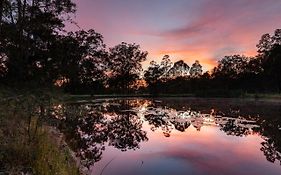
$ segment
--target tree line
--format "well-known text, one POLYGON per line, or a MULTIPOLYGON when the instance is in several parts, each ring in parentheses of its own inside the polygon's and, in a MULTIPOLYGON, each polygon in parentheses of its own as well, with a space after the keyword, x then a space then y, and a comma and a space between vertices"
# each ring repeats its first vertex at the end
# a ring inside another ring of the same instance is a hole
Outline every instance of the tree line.
POLYGON ((188 93, 214 91, 221 93, 225 91, 262 92, 280 92, 281 86, 281 60, 280 56, 281 50, 281 29, 277 29, 273 35, 267 34, 263 35, 257 46, 258 55, 254 57, 248 57, 241 55, 226 56, 219 61, 217 66, 210 71, 204 73, 199 61, 196 61, 190 66, 182 60, 173 63, 166 54, 160 63, 152 61, 146 71, 142 69, 142 64, 147 58, 148 52, 141 50, 140 46, 134 43, 130 44, 123 42, 111 48, 107 48, 103 41, 103 36, 92 29, 73 32, 65 32, 65 23, 75 23, 72 18, 76 10, 76 4, 70 0, 1 0, 0 5, 0 84, 14 87, 29 86, 51 86, 56 85, 71 93, 126 93, 139 92, 156 94, 163 93, 188 93), (143 87, 137 86, 141 82, 145 82, 143 87))
POLYGON ((151 62, 149 67, 145 72, 144 77, 148 85, 148 89, 152 94, 161 93, 197 93, 201 96, 206 96, 210 95, 219 96, 236 96, 242 93, 281 93, 281 29, 276 29, 272 35, 268 34, 263 34, 257 45, 257 55, 253 57, 249 57, 242 55, 232 55, 223 57, 222 59, 218 61, 218 65, 211 70, 203 73, 201 64, 197 61, 190 67, 182 60, 172 63, 168 58, 168 56, 164 56, 160 64, 153 61, 151 62))
POLYGON ((39 86, 51 86, 55 84, 62 85, 67 91, 74 92, 84 91, 87 92, 91 91, 96 92, 101 91, 109 87, 117 89, 128 89, 139 76, 142 69, 141 62, 147 59, 147 52, 140 50, 140 46, 136 44, 129 44, 124 42, 114 47, 107 49, 103 41, 103 36, 92 29, 87 31, 81 30, 74 32, 65 32, 65 22, 73 22, 71 16, 76 10, 75 4, 70 0, 5 0, 1 1, 0 12, 1 35, 0 44, 0 69, 1 83, 11 86, 18 86, 24 84, 39 86))

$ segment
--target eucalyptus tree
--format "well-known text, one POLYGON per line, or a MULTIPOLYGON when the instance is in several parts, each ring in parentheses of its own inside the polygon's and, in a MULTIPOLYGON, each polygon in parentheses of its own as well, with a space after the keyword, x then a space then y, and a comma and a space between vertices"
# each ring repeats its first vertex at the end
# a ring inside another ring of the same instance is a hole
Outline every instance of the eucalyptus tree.
POLYGON ((141 50, 139 45, 122 42, 122 43, 114 47, 109 49, 108 62, 110 76, 109 85, 118 89, 128 90, 131 84, 132 85, 138 79, 142 70, 142 65, 141 63, 146 60, 148 53, 144 51, 141 50))
POLYGON ((223 77, 232 79, 236 79, 239 78, 239 75, 243 74, 246 70, 249 60, 248 58, 242 55, 233 55, 231 56, 226 56, 221 60, 218 62, 218 66, 216 68, 214 72, 214 75, 217 77, 223 77))
POLYGON ((273 47, 280 45, 281 45, 281 29, 277 29, 275 30, 273 35, 271 35, 267 33, 261 36, 261 40, 260 38, 259 43, 255 46, 259 49, 257 50, 259 54, 264 55, 269 53, 273 47))
POLYGON ((151 61, 148 68, 144 73, 144 77, 147 83, 149 84, 153 84, 157 82, 163 82, 169 79, 170 77, 170 72, 169 72, 173 65, 173 64, 169 58, 169 55, 165 55, 162 59, 159 65, 156 61, 151 61))
POLYGON ((160 70, 162 73, 161 77, 161 81, 165 81, 169 79, 169 73, 168 73, 171 68, 172 68, 173 64, 171 60, 170 61, 170 56, 168 55, 164 55, 160 63, 160 70))
POLYGON ((190 67, 182 60, 178 60, 180 61, 175 62, 173 66, 169 71, 168 73, 170 78, 185 77, 189 76, 188 75, 188 74, 190 67))
POLYGON ((155 62, 156 61, 151 61, 147 69, 148 70, 145 70, 144 74, 144 78, 147 84, 150 85, 154 84, 158 81, 160 81, 160 76, 161 78, 162 73, 160 69, 160 65, 155 62))
POLYGON ((190 75, 190 77, 195 78, 199 78, 201 76, 203 72, 202 67, 198 60, 196 60, 195 63, 193 63, 189 71, 190 75))

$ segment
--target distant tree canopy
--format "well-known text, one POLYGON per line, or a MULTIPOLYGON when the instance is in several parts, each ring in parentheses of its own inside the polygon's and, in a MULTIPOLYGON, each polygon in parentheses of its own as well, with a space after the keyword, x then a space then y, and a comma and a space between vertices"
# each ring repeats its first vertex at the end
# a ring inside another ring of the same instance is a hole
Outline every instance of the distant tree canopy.
POLYGON ((236 90, 247 92, 281 92, 281 29, 276 29, 273 34, 264 34, 256 46, 258 54, 254 57, 248 57, 241 55, 231 55, 223 57, 211 71, 203 73, 203 68, 197 59, 193 64, 189 65, 182 60, 172 62, 169 56, 165 54, 160 63, 151 61, 146 71, 142 69, 142 62, 146 60, 148 53, 141 50, 140 46, 136 44, 122 43, 108 49, 103 41, 103 36, 92 29, 87 31, 83 30, 72 32, 65 32, 65 22, 75 23, 71 18, 76 10, 76 4, 71 0, 1 0, 0 5, 0 83, 19 88, 23 84, 41 86, 50 86, 57 85, 61 86, 67 91, 73 93, 91 93, 134 92, 137 83, 142 83, 148 85, 140 92, 161 93, 193 93, 197 91, 236 90))
POLYGON ((148 68, 144 73, 144 77, 148 84, 152 84, 157 82, 155 81, 161 81, 163 82, 168 80, 173 79, 180 77, 187 77, 189 72, 190 68, 183 60, 180 60, 174 63, 171 62, 168 55, 165 55, 162 59, 161 63, 159 64, 158 64, 154 61, 150 62, 150 64, 148 68))
POLYGON ((175 62, 173 66, 168 72, 168 74, 171 75, 169 76, 173 78, 182 77, 187 77, 188 75, 188 74, 190 67, 182 60, 178 60, 180 61, 175 62))
POLYGON ((146 81, 148 85, 148 87, 151 93, 155 93, 160 92, 162 88, 163 90, 163 85, 165 86, 166 85, 174 82, 174 80, 188 81, 191 79, 197 79, 201 77, 203 70, 198 60, 197 62, 197 59, 190 69, 189 65, 182 60, 176 61, 175 63, 171 62, 168 55, 165 55, 162 60, 160 64, 158 64, 154 61, 150 62, 150 64, 148 68, 144 73, 144 78, 146 81))
POLYGON ((213 75, 214 77, 221 78, 226 78, 235 79, 239 78, 240 75, 246 71, 247 65, 249 60, 247 57, 239 55, 235 55, 231 56, 226 56, 221 60, 218 62, 218 66, 214 68, 213 75))
MULTIPOLYGON (((218 61, 218 65, 209 72, 203 73, 202 67, 198 60, 189 67, 183 60, 170 64, 173 66, 168 67, 168 71, 166 72, 161 69, 161 64, 159 65, 153 60, 145 72, 144 77, 148 85, 150 92, 155 94, 160 93, 193 93, 199 91, 201 92, 212 93, 216 90, 219 94, 214 95, 218 95, 233 91, 256 92, 280 92, 281 86, 281 30, 277 29, 272 36, 268 34, 263 35, 257 46, 258 55, 254 57, 247 57, 243 55, 234 55, 226 56, 218 61)), ((167 55, 165 59, 169 58, 167 55)))
POLYGON ((193 63, 190 69, 190 76, 194 78, 196 77, 200 77, 201 76, 203 72, 202 67, 199 62, 200 61, 196 60, 195 63, 193 63))

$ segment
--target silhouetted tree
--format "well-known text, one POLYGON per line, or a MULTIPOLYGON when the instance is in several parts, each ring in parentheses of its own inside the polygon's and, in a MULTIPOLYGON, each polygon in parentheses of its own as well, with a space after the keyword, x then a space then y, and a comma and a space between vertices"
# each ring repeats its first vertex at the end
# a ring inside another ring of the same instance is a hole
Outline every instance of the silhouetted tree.
MULTIPOLYGON (((146 58, 148 53, 141 50, 139 45, 134 44, 122 43, 112 48, 107 52, 102 36, 93 30, 65 33, 63 24, 67 21, 73 22, 69 16, 75 12, 76 5, 70 0, 1 0, 0 6, 0 81, 11 86, 22 83, 39 85, 64 85, 65 90, 74 93, 124 92, 129 89, 133 91, 137 82, 142 82, 142 63, 146 58)), ((252 58, 239 55, 225 56, 213 70, 210 74, 203 74, 202 67, 198 60, 190 67, 182 60, 173 63, 168 55, 164 56, 160 63, 151 62, 143 77, 149 88, 143 87, 143 92, 149 90, 152 94, 163 93, 197 93, 198 90, 203 92, 223 90, 217 94, 223 94, 227 91, 256 92, 281 92, 280 61, 281 29, 276 29, 273 35, 264 34, 257 45, 258 55, 252 58)))
POLYGON ((172 72, 170 71, 172 67, 173 64, 169 58, 169 55, 164 55, 159 65, 155 61, 151 61, 149 66, 147 70, 144 73, 144 78, 146 81, 148 85, 149 90, 152 94, 156 95, 160 89, 161 83, 163 83, 169 80, 172 72))
POLYGON ((259 42, 256 46, 257 46, 258 50, 259 53, 263 53, 268 52, 271 48, 273 44, 272 38, 271 38, 270 34, 267 33, 267 34, 262 35, 262 36, 259 42))
POLYGON ((160 65, 155 62, 156 61, 151 61, 149 66, 147 70, 145 70, 144 75, 144 77, 146 81, 148 84, 149 85, 153 84, 160 80, 160 78, 162 74, 161 70, 160 69, 160 65))
POLYGON ((217 77, 227 78, 234 79, 238 78, 238 76, 244 72, 248 63, 248 58, 244 56, 236 55, 232 55, 234 56, 226 56, 221 60, 220 60, 218 65, 216 69, 214 71, 214 76, 217 77))
POLYGON ((262 73, 263 71, 262 65, 262 61, 260 57, 255 57, 253 58, 247 58, 249 59, 247 65, 245 67, 244 73, 253 74, 257 75, 262 73))
POLYGON ((118 89, 128 90, 130 85, 135 82, 138 78, 142 69, 142 67, 141 62, 145 61, 148 53, 145 51, 140 50, 140 46, 135 44, 129 44, 122 42, 122 43, 114 47, 109 49, 109 55, 108 59, 110 71, 110 77, 109 84, 114 87, 118 89))
POLYGON ((61 0, 63 1, 55 0, 46 1, 40 0, 13 0, 9 1, 4 1, 4 7, 2 12, 1 25, 1 52, 7 56, 7 60, 6 66, 8 70, 7 76, 10 81, 24 81, 32 79, 37 74, 36 71, 45 67, 44 63, 48 61, 49 46, 53 43, 60 32, 63 32, 64 22, 67 18, 68 14, 75 12, 75 4, 70 1, 72 0, 61 0))
POLYGON ((144 77, 148 85, 148 89, 153 93, 190 93, 201 94, 200 91, 207 96, 211 94, 215 96, 223 95, 228 96, 234 96, 241 95, 245 92, 255 93, 260 92, 280 92, 281 83, 280 72, 280 60, 281 29, 276 29, 273 35, 267 34, 263 35, 257 45, 258 49, 258 55, 254 57, 248 57, 241 55, 236 55, 226 56, 218 62, 218 64, 211 72, 203 74, 202 66, 200 64, 197 60, 190 68, 182 61, 171 63, 168 56, 165 56, 161 64, 158 64, 153 61, 145 72, 144 77), (188 68, 190 76, 186 76, 188 68))
POLYGON ((203 72, 202 67, 199 62, 200 61, 196 60, 195 63, 193 63, 189 71, 191 77, 194 78, 199 78, 202 74, 203 72))
POLYGON ((281 29, 276 29, 273 36, 272 35, 273 44, 276 45, 281 45, 281 29))
MULTIPOLYGON (((124 151, 131 149, 137 149, 140 147, 140 143, 148 140, 146 133, 142 128, 142 121, 135 113, 131 111, 134 104, 130 105, 127 101, 118 101, 121 103, 118 106, 109 104, 107 105, 104 104, 100 106, 95 104, 78 105, 66 105, 61 113, 62 122, 60 128, 65 134, 67 141, 71 147, 81 159, 81 163, 86 166, 90 166, 97 162, 102 158, 102 154, 105 149, 105 144, 108 143, 108 145, 124 151), (129 110, 124 112, 123 110, 129 110)), ((53 112, 57 114, 53 117, 58 117, 57 112, 53 112)))
POLYGON ((263 77, 260 77, 267 80, 268 88, 275 91, 276 88, 278 92, 281 92, 281 78, 280 74, 281 74, 280 70, 281 62, 281 29, 276 29, 273 36, 269 35, 271 34, 266 34, 262 36, 260 41, 258 45, 257 44, 259 55, 259 59, 261 59, 263 71, 263 77))
POLYGON ((169 56, 170 55, 164 55, 164 56, 161 61, 160 66, 160 71, 162 72, 161 79, 162 81, 166 81, 169 77, 169 74, 168 73, 171 68, 173 65, 173 64, 170 59, 169 56))
POLYGON ((146 132, 142 130, 142 121, 138 118, 136 114, 129 112, 121 113, 120 110, 117 114, 108 125, 109 131, 108 138, 109 136, 109 145, 113 146, 123 151, 125 151, 129 149, 136 149, 140 148, 139 143, 143 141, 147 141, 148 139, 146 136, 146 132))
POLYGON ((66 38, 72 40, 73 45, 69 42, 64 44, 64 47, 70 46, 70 48, 65 48, 62 50, 69 50, 69 52, 65 54, 61 54, 63 62, 61 66, 63 70, 63 76, 67 77, 70 81, 69 83, 72 89, 78 86, 84 86, 85 89, 90 88, 94 88, 97 86, 101 86, 106 77, 105 73, 107 66, 106 58, 107 54, 105 50, 105 45, 103 42, 103 38, 101 34, 97 33, 93 30, 85 31, 81 30, 74 33, 69 33, 66 38))
POLYGON ((182 60, 175 62, 173 66, 168 72, 170 78, 185 77, 189 76, 188 75, 189 69, 190 67, 182 60))
POLYGON ((280 93, 281 91, 281 68, 280 70, 281 64, 281 45, 274 45, 274 46, 270 51, 267 56, 264 57, 263 64, 264 73, 267 79, 273 81, 272 84, 276 87, 278 92, 280 93))

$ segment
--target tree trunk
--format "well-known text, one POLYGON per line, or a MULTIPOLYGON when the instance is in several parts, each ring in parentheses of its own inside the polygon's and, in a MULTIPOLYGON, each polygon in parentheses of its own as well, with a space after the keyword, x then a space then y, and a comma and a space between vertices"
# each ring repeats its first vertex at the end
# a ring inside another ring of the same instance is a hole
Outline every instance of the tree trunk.
POLYGON ((2 23, 3 19, 1 18, 3 18, 4 4, 4 0, 0 0, 0 33, 2 30, 2 23))
POLYGON ((3 40, 2 25, 3 18, 4 4, 4 0, 0 0, 0 44, 3 40))
POLYGON ((25 57, 25 53, 24 55, 25 50, 24 45, 24 38, 23 33, 24 35, 23 29, 24 21, 23 23, 24 17, 24 5, 21 0, 17 0, 17 6, 18 16, 17 20, 18 19, 16 23, 18 32, 18 44, 19 54, 17 59, 20 64, 18 66, 18 70, 19 70, 18 74, 20 79, 23 80, 24 80, 27 74, 26 70, 25 57))

